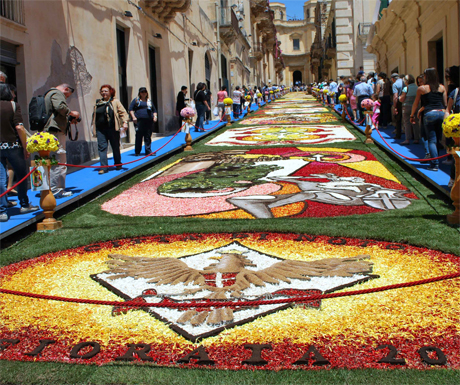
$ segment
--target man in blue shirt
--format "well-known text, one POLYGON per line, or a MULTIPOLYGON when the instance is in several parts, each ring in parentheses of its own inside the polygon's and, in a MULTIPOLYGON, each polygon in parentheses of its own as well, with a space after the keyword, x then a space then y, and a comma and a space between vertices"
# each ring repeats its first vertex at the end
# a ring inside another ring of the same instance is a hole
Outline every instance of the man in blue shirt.
POLYGON ((361 105, 362 101, 366 99, 370 99, 372 94, 373 94, 373 89, 366 81, 366 77, 362 76, 360 79, 361 82, 359 84, 355 85, 354 91, 354 95, 357 99, 358 115, 358 121, 361 121, 364 117, 365 116, 363 112, 364 110, 361 105))
POLYGON ((402 104, 399 100, 399 96, 400 96, 404 87, 404 83, 397 73, 393 73, 391 76, 391 82, 393 83, 392 87, 393 99, 394 113, 394 117, 396 124, 395 135, 394 139, 401 139, 402 119, 402 104))

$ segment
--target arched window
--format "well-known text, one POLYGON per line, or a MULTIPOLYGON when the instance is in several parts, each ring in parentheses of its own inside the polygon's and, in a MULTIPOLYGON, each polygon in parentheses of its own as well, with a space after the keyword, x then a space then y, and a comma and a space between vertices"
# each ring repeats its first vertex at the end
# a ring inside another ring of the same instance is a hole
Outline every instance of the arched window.
POLYGON ((283 11, 280 11, 280 19, 283 20, 284 20, 284 15, 283 11))

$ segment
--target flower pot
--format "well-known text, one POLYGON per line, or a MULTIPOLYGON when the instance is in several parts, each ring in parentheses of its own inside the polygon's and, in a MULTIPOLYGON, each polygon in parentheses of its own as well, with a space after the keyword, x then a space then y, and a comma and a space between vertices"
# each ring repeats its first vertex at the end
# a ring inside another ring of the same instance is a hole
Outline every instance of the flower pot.
POLYGON ((41 150, 37 152, 41 158, 49 158, 50 152, 49 150, 41 150))

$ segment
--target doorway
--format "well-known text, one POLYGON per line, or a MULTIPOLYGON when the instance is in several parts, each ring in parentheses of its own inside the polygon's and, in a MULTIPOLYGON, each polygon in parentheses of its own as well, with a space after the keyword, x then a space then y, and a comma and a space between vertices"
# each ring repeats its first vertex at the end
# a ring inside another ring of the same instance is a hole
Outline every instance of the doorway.
POLYGON ((301 85, 302 83, 302 75, 301 71, 297 70, 293 72, 293 81, 294 85, 301 85))
POLYGON ((445 83, 444 74, 444 55, 443 38, 441 32, 436 38, 428 42, 428 66, 436 69, 438 73, 438 78, 441 83, 445 83))
POLYGON ((211 62, 210 62, 208 54, 206 52, 205 57, 205 77, 207 89, 210 90, 211 86, 211 62))
POLYGON ((227 60, 225 56, 223 55, 221 55, 221 66, 222 82, 222 86, 226 86, 227 87, 227 91, 228 95, 230 93, 229 86, 228 74, 227 65, 227 60))
MULTIPOLYGON (((157 50, 153 47, 149 45, 149 64, 150 86, 150 93, 149 91, 150 99, 158 111, 159 107, 158 104, 158 100, 157 89, 158 91, 157 82, 157 75, 156 66, 157 54, 158 56, 157 50)), ((159 126, 158 121, 154 123, 153 132, 159 132, 159 126)))
POLYGON ((127 78, 126 45, 126 34, 124 28, 117 26, 116 31, 117 41, 118 67, 119 93, 120 97, 119 98, 124 107, 127 108, 129 103, 128 99, 127 86, 127 78))

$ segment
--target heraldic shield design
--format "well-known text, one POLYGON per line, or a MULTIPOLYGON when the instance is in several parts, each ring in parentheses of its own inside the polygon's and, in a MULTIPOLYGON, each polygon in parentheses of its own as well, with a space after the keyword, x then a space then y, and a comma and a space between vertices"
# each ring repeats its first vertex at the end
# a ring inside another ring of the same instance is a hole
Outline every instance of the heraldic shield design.
MULTIPOLYGON (((253 321, 258 318, 296 305, 292 303, 239 306, 239 302, 269 299, 286 299, 331 292, 379 277, 371 274, 373 266, 369 255, 359 255, 347 258, 327 258, 310 261, 290 260, 262 253, 234 241, 225 246, 206 252, 178 258, 169 257, 165 258, 136 257, 119 254, 110 254, 109 269, 91 277, 104 287, 127 300, 133 300, 149 303, 188 303, 192 301, 225 301, 229 305, 217 308, 208 307, 194 308, 142 307, 138 311, 146 311, 153 316, 169 325, 171 329, 192 341, 219 334, 221 331, 253 321)), ((321 305, 321 300, 315 300, 297 306, 319 309, 321 305)), ((135 309, 127 307, 114 307, 111 315, 115 316, 135 309)))
POLYGON ((188 156, 169 165, 102 205, 102 209, 113 214, 133 216, 196 216, 201 218, 258 219, 289 217, 293 218, 342 216, 375 213, 388 210, 403 209, 418 198, 403 185, 369 152, 336 148, 316 148, 299 146, 248 150, 229 150, 188 156))

